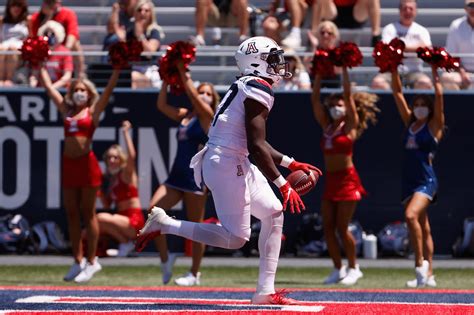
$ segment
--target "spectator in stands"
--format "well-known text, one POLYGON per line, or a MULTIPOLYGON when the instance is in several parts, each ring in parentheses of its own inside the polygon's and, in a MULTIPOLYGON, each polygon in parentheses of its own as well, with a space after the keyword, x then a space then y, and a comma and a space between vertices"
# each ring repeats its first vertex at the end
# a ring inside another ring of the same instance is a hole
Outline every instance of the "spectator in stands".
POLYGON ((369 19, 371 24, 371 32, 372 38, 371 42, 373 47, 381 38, 380 33, 380 23, 381 19, 380 6, 380 0, 316 0, 313 11, 312 27, 311 30, 313 34, 317 33, 318 26, 322 20, 331 20, 341 29, 360 29, 369 19))
MULTIPOLYGON (((177 67, 187 95, 191 102, 193 108, 177 107, 167 103, 167 85, 164 81, 157 100, 157 109, 171 119, 180 123, 177 134, 178 142, 177 154, 168 178, 155 192, 148 207, 158 206, 169 210, 182 200, 185 206, 188 219, 194 222, 202 222, 204 217, 208 190, 197 186, 194 179, 193 171, 189 166, 191 159, 202 147, 207 141, 207 134, 216 108, 219 102, 219 97, 212 84, 208 83, 201 83, 196 89, 190 75, 185 70, 183 64, 179 63, 177 67)), ((193 241, 191 270, 183 276, 174 280, 176 284, 184 286, 200 285, 200 274, 199 270, 204 250, 204 245, 193 241)), ((155 239, 156 246, 160 253, 163 282, 165 284, 170 281, 175 257, 168 254, 168 250, 165 235, 161 235, 155 239)))
MULTIPOLYGON (((426 28, 415 22, 417 11, 417 0, 400 0, 399 9, 400 21, 386 25, 382 32, 382 42, 389 43, 392 39, 397 37, 404 41, 406 47, 405 52, 411 53, 415 53, 417 48, 422 47, 431 47, 432 45, 430 34, 426 28)), ((433 87, 431 79, 427 75, 423 73, 423 61, 415 57, 409 57, 404 59, 403 64, 399 69, 404 85, 417 89, 430 89, 433 87)), ((390 90, 391 75, 388 73, 376 75, 372 82, 372 88, 379 89, 390 90)))
MULTIPOLYGON (((316 32, 316 41, 310 40, 313 44, 318 42, 317 46, 312 46, 312 51, 319 49, 330 50, 336 48, 339 43, 340 37, 339 29, 333 22, 329 21, 324 21, 320 23, 316 32)), ((328 88, 339 88, 341 84, 340 83, 340 75, 341 69, 334 66, 334 70, 335 76, 331 77, 323 77, 322 79, 321 86, 328 88)), ((312 33, 308 33, 309 36, 313 36, 312 33)))
MULTIPOLYGON (((191 39, 196 46, 201 46, 206 45, 205 38, 205 28, 208 23, 217 27, 230 27, 239 26, 239 42, 241 42, 248 38, 249 20, 249 13, 247 10, 248 4, 248 0, 196 0, 196 9, 195 14, 196 36, 191 37, 191 39)), ((213 37, 215 42, 219 42, 220 40, 216 34, 217 37, 213 37)))
POLYGON ((132 124, 128 121, 123 121, 121 130, 123 133, 128 153, 127 155, 119 144, 112 145, 104 154, 103 159, 106 165, 106 174, 103 179, 106 185, 102 191, 101 198, 104 207, 110 209, 113 202, 117 212, 115 213, 102 212, 97 214, 100 236, 110 236, 119 243, 118 257, 126 257, 134 248, 133 240, 135 239, 138 232, 144 225, 144 218, 138 194, 138 177, 136 169, 136 151, 131 137, 129 132, 132 124))
POLYGON ((408 105, 402 91, 402 85, 397 69, 392 74, 392 91, 399 113, 406 128, 404 135, 404 150, 402 180, 402 202, 405 207, 405 219, 408 226, 411 243, 415 256, 415 269, 416 279, 407 282, 407 286, 412 287, 436 286, 432 263, 434 247, 428 215, 428 206, 436 200, 438 182, 433 166, 433 160, 445 127, 443 89, 436 69, 433 65, 432 76, 434 81, 435 95, 434 101, 429 95, 417 94, 412 101, 412 106, 408 105))
POLYGON ((96 253, 99 230, 95 206, 97 193, 101 184, 101 171, 97 160, 92 150, 92 137, 99 123, 99 119, 108 104, 111 95, 119 77, 120 69, 114 70, 100 98, 93 83, 83 78, 72 81, 67 90, 66 95, 62 96, 52 83, 47 70, 43 67, 40 71, 41 84, 45 87, 47 94, 62 115, 64 126, 64 142, 62 160, 62 181, 64 204, 68 223, 69 239, 71 244, 74 262, 65 276, 64 281, 86 282, 91 279, 95 273, 102 269, 96 257, 96 253), (81 244, 81 217, 87 234, 87 252, 84 256, 81 244))
POLYGON ((323 105, 320 100, 321 76, 317 74, 314 81, 312 97, 313 110, 315 118, 324 131, 321 142, 326 168, 324 189, 321 208, 323 223, 324 234, 330 256, 334 265, 334 270, 323 283, 327 284, 341 283, 347 285, 354 285, 363 275, 356 261, 356 253, 355 240, 348 227, 356 208, 357 204, 365 192, 353 162, 353 147, 355 142, 368 126, 368 121, 375 123, 378 110, 376 106, 377 96, 369 93, 352 93, 347 67, 342 67, 343 79, 343 94, 333 94, 327 97, 323 105), (337 233, 341 239, 348 262, 348 268, 342 264, 341 253, 337 233))
POLYGON ((456 54, 472 54, 473 56, 465 57, 461 57, 461 66, 458 72, 444 73, 441 78, 443 85, 446 89, 455 90, 471 88, 474 88, 474 42, 472 35, 474 27, 474 0, 465 0, 465 7, 466 15, 453 21, 451 24, 449 32, 447 37, 446 48, 449 53, 456 54))
POLYGON ((124 41, 126 40, 126 34, 130 32, 133 28, 134 24, 134 18, 135 8, 138 0, 119 0, 112 5, 112 11, 107 23, 107 35, 104 39, 103 50, 107 51, 110 45, 121 40, 124 41))
POLYGON ((19 63, 19 55, 12 54, 8 55, 3 54, 4 51, 16 51, 21 48, 24 39, 28 38, 28 28, 27 24, 28 10, 28 5, 26 0, 7 0, 5 7, 4 16, 0 18, 0 86, 14 86, 13 78, 19 63))
MULTIPOLYGON (((157 52, 160 47, 160 42, 164 36, 161 27, 157 24, 156 19, 155 6, 151 0, 139 0, 135 7, 134 20, 133 26, 126 35, 128 39, 134 38, 141 42, 143 47, 143 52, 157 52)), ((132 68, 132 88, 145 88, 150 87, 161 88, 161 80, 158 71, 158 67, 155 63, 156 58, 152 57, 142 57, 142 65, 134 65, 132 68)))
MULTIPOLYGON (((56 89, 68 86, 72 77, 73 71, 73 57, 69 54, 63 54, 59 55, 51 55, 45 65, 45 67, 48 72, 54 87, 56 89)), ((66 53, 71 52, 61 43, 64 41, 65 33, 64 29, 61 24, 53 20, 50 20, 41 26, 38 31, 38 35, 48 37, 48 44, 52 53, 66 53)), ((30 78, 30 86, 35 87, 38 85, 37 76, 33 75, 30 78)))
POLYGON ((274 89, 278 91, 291 91, 310 90, 311 86, 311 82, 310 77, 298 55, 293 51, 285 50, 285 61, 288 62, 288 71, 293 74, 290 78, 283 78, 281 81, 274 85, 274 89))
POLYGON ((33 14, 30 21, 30 34, 37 34, 40 27, 49 20, 53 20, 59 23, 64 27, 66 34, 65 38, 62 44, 68 49, 78 53, 74 58, 76 65, 77 77, 85 77, 85 66, 84 57, 82 53, 82 48, 80 43, 78 22, 76 13, 70 9, 62 6, 61 4, 62 0, 43 0, 40 11, 33 14))

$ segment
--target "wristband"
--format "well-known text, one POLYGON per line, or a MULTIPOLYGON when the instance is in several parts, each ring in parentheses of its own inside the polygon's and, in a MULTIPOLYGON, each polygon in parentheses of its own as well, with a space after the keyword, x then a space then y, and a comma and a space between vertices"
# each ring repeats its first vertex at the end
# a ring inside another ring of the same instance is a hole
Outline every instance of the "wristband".
POLYGON ((274 180, 273 181, 274 184, 279 188, 283 186, 287 183, 287 180, 281 175, 279 176, 274 180))
POLYGON ((283 155, 282 159, 280 163, 280 165, 286 168, 288 168, 291 163, 294 162, 294 158, 292 158, 286 155, 283 155))

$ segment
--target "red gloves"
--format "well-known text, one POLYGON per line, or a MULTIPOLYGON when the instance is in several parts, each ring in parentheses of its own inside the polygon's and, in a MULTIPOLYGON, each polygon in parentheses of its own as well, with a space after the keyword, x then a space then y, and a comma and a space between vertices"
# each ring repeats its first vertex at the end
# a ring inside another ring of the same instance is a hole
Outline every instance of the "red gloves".
POLYGON ((301 213, 301 209, 305 211, 305 206, 303 202, 298 194, 290 185, 288 181, 286 181, 286 183, 280 187, 279 188, 281 193, 283 197, 283 210, 286 210, 288 202, 290 203, 290 207, 291 213, 295 213, 295 209, 297 213, 301 213))
POLYGON ((298 170, 303 170, 305 173, 310 174, 311 170, 315 171, 316 172, 321 176, 322 174, 321 170, 314 166, 306 163, 298 162, 294 160, 294 161, 289 164, 288 169, 290 169, 292 172, 298 170))

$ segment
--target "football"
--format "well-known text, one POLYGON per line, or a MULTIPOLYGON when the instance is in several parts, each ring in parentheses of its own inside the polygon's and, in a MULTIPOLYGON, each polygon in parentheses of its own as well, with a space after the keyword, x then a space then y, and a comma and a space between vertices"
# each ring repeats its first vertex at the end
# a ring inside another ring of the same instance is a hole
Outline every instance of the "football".
POLYGON ((289 183, 294 190, 301 196, 306 194, 310 191, 315 187, 317 183, 319 178, 319 174, 315 171, 311 171, 310 175, 306 174, 303 170, 296 170, 288 175, 286 178, 289 183))

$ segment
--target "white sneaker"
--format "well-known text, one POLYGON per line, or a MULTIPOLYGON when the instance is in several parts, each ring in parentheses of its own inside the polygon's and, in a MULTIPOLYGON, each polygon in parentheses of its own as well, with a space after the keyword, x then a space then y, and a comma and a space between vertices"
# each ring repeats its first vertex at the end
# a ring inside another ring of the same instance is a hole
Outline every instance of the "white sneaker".
POLYGON ((282 45, 287 47, 295 49, 300 47, 301 45, 301 33, 294 32, 290 32, 281 42, 282 45))
POLYGON ((86 260, 87 259, 83 258, 80 263, 74 263, 70 268, 66 275, 64 276, 63 280, 66 281, 72 281, 83 269, 86 265, 86 260))
POLYGON ((165 263, 161 263, 161 267, 162 277, 163 284, 167 284, 171 280, 172 274, 172 270, 177 256, 175 253, 172 253, 168 254, 168 259, 165 263))
MULTIPOLYGON (((437 285, 434 274, 433 276, 432 274, 431 276, 429 276, 427 280, 426 285, 430 287, 436 287, 437 285)), ((417 286, 417 279, 414 279, 406 282, 406 286, 412 288, 416 288, 417 286)))
POLYGON ((189 272, 184 275, 174 280, 175 284, 176 284, 180 286, 191 286, 200 285, 200 278, 201 274, 199 271, 195 277, 192 272, 189 272))
POLYGON ((346 277, 347 273, 346 268, 347 267, 343 265, 340 269, 334 268, 330 275, 325 279, 323 283, 326 284, 333 284, 337 283, 346 277))
POLYGON ((424 287, 427 283, 428 277, 429 263, 427 260, 423 260, 422 265, 418 267, 415 268, 416 279, 417 283, 416 287, 424 287))
POLYGON ((362 278, 363 277, 363 273, 360 271, 359 266, 360 265, 356 265, 356 268, 348 268, 347 274, 340 282, 341 284, 348 285, 353 285, 357 283, 358 279, 362 278))
POLYGON ((137 238, 135 242, 135 249, 137 252, 141 252, 149 241, 160 235, 161 225, 165 220, 169 218, 169 217, 163 209, 155 206, 151 210, 146 221, 144 226, 139 232, 137 238))
POLYGON ((93 264, 90 264, 88 261, 83 269, 74 279, 75 282, 78 283, 86 282, 90 280, 96 272, 100 271, 102 268, 98 261, 98 258, 96 257, 93 264))
POLYGON ((196 46, 205 46, 206 44, 204 39, 202 35, 198 35, 194 36, 190 36, 190 41, 196 46))
POLYGON ((131 241, 124 243, 120 243, 118 249, 117 257, 127 257, 133 250, 135 245, 134 244, 132 241, 131 241))

